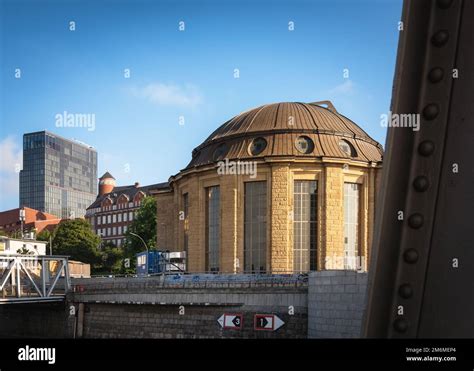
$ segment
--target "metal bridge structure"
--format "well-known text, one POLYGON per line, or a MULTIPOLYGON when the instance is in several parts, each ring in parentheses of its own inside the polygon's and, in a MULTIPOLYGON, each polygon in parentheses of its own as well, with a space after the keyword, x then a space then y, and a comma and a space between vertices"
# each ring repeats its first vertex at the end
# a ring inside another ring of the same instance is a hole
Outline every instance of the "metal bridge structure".
POLYGON ((474 248, 472 212, 474 207, 474 84, 474 0, 405 0, 402 13, 403 30, 400 35, 391 107, 392 114, 414 114, 420 116, 419 131, 414 131, 409 128, 390 127, 388 131, 382 178, 382 191, 379 196, 369 277, 368 303, 363 334, 371 338, 468 338, 474 336, 474 248))
POLYGON ((63 301, 71 285, 70 281, 68 265, 68 257, 64 256, 43 256, 21 255, 0 255, 0 304, 29 303, 63 301))

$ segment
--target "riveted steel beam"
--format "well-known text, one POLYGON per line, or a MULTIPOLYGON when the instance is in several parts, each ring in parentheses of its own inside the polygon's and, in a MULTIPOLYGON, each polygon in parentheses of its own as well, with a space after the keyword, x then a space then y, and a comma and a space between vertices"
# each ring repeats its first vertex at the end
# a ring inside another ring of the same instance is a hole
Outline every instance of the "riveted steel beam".
POLYGON ((369 283, 368 302, 363 332, 366 337, 474 337, 474 279, 472 225, 469 215, 474 206, 474 174, 471 162, 474 157, 474 68, 474 2, 462 0, 405 0, 402 18, 404 26, 400 36, 391 111, 396 114, 419 114, 421 130, 415 131, 410 128, 390 127, 388 133, 382 186, 376 218, 369 283))

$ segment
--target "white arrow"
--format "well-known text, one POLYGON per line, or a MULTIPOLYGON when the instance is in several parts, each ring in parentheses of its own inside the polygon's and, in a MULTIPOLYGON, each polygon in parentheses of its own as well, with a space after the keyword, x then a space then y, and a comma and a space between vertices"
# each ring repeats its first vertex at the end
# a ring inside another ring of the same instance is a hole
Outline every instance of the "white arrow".
POLYGON ((278 316, 274 315, 274 330, 276 330, 282 326, 284 325, 284 321, 281 320, 278 316))
POLYGON ((220 327, 224 327, 224 319, 225 315, 224 314, 216 321, 222 326, 220 327))

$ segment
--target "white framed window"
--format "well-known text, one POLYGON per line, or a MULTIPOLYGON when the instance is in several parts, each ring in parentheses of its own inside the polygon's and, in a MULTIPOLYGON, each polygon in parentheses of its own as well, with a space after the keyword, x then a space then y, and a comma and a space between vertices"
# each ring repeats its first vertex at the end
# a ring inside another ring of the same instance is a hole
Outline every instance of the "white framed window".
POLYGON ((125 234, 127 232, 128 228, 128 226, 124 226, 123 229, 123 233, 125 234))
POLYGON ((317 269, 317 245, 317 182, 310 180, 296 180, 294 183, 294 239, 293 248, 294 266, 293 268, 295 272, 302 272, 313 271, 317 269))
POLYGON ((113 235, 115 236, 117 233, 117 228, 115 227, 113 227, 113 235))
POLYGON ((116 223, 116 214, 113 214, 112 218, 112 222, 115 223, 116 223))
POLYGON ((220 186, 213 186, 205 189, 206 191, 206 210, 205 214, 206 222, 206 271, 215 272, 219 272, 219 262, 220 236, 220 186))
POLYGON ((266 258, 267 244, 267 186, 266 181, 258 181, 254 182, 246 182, 244 192, 244 270, 249 273, 264 273, 266 270, 267 256, 266 258))
POLYGON ((129 220, 132 221, 133 221, 134 217, 133 212, 129 212, 129 220))
POLYGON ((117 218, 118 222, 122 222, 122 213, 118 213, 117 218))
POLYGON ((118 235, 121 235, 122 233, 122 228, 120 225, 118 228, 118 235))
POLYGON ((360 189, 359 184, 353 183, 344 183, 344 269, 353 270, 357 269, 357 261, 359 253, 359 201, 360 189))
POLYGON ((109 226, 107 229, 107 236, 110 236, 111 234, 111 229, 109 226))
POLYGON ((100 225, 101 223, 101 218, 99 215, 97 218, 97 225, 100 225))
POLYGON ((128 215, 126 211, 124 214, 123 212, 123 221, 126 222, 127 221, 127 217, 128 215))
POLYGON ((111 216, 109 213, 107 216, 107 223, 110 224, 111 222, 111 216))
POLYGON ((106 224, 106 217, 104 214, 102 217, 102 224, 106 224))

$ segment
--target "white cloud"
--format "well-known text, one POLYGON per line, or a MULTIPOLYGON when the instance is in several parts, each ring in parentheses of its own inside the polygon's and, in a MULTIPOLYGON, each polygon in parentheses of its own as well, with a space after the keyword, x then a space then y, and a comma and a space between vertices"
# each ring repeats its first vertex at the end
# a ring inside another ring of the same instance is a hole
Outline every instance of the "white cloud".
POLYGON ((355 85, 353 81, 348 79, 344 83, 340 84, 333 88, 328 91, 329 95, 351 95, 355 90, 355 85))
POLYGON ((15 141, 13 137, 10 136, 0 141, 0 192, 5 199, 14 197, 18 200, 19 186, 19 171, 22 167, 22 151, 19 144, 15 141))
POLYGON ((140 88, 132 88, 132 94, 138 97, 147 99, 151 102, 160 105, 177 106, 187 108, 194 108, 202 103, 202 97, 198 89, 194 85, 188 84, 184 86, 180 86, 175 84, 153 83, 140 88))

